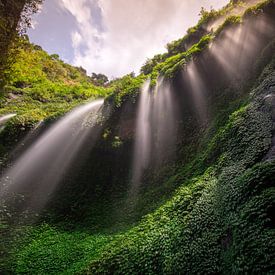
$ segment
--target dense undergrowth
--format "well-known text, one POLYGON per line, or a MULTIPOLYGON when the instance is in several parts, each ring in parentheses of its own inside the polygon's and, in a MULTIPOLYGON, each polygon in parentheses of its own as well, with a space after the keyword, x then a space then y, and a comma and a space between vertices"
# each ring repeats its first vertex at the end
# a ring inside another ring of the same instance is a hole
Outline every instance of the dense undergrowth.
POLYGON ((16 61, 11 68, 11 76, 8 84, 5 88, 5 95, 1 100, 1 114, 14 113, 18 115, 13 122, 22 125, 36 123, 41 120, 59 116, 84 100, 101 97, 105 97, 110 91, 105 88, 95 86, 87 75, 84 69, 74 67, 65 63, 59 59, 58 55, 49 55, 38 46, 30 44, 26 38, 21 39, 16 61))
MULTIPOLYGON (((215 43, 227 28, 241 24, 244 19, 235 15, 230 17, 214 31, 202 34, 200 26, 214 18, 226 14, 212 11, 193 28, 183 40, 176 41, 168 46, 168 55, 156 62, 152 68, 136 77, 129 75, 114 81, 107 88, 94 86, 82 70, 65 64, 55 56, 49 56, 36 46, 26 43, 14 68, 14 79, 6 89, 10 96, 3 99, 1 113, 17 112, 19 116, 13 119, 1 135, 17 136, 18 132, 11 132, 12 127, 36 122, 40 120, 56 117, 86 99, 110 95, 106 103, 113 106, 113 117, 109 118, 101 140, 83 170, 95 169, 79 175, 68 189, 60 189, 54 205, 46 217, 42 217, 33 224, 11 225, 1 222, 1 255, 0 270, 8 274, 168 274, 270 274, 274 271, 275 243, 274 198, 275 162, 264 158, 272 145, 273 124, 272 111, 268 96, 274 92, 275 76, 274 41, 262 52, 262 56, 254 57, 258 61, 248 77, 249 82, 236 87, 221 86, 210 97, 212 120, 205 126, 199 127, 194 117, 190 115, 182 128, 191 135, 187 138, 181 133, 176 162, 157 171, 157 175, 151 175, 152 169, 147 171, 146 186, 140 192, 137 208, 130 211, 124 200, 127 183, 131 136, 124 139, 119 136, 116 127, 125 117, 122 113, 129 102, 135 106, 140 85, 149 77, 154 81, 159 73, 164 74, 173 83, 187 62, 202 58, 210 43, 215 43), (197 41, 187 48, 182 43, 198 32, 197 41), (113 218, 112 207, 121 214, 113 218), (91 179, 95 171, 100 171, 96 180, 91 179), (78 205, 68 209, 74 200, 78 205), (121 171, 115 175, 112 169, 121 171), (88 191, 99 194, 92 196, 88 191)), ((251 18, 266 11, 273 1, 265 1, 245 12, 244 18, 251 18)), ((229 5, 226 9, 230 11, 233 6, 229 5)))
MULTIPOLYGON (((219 130, 203 153, 210 154, 216 154, 216 161, 211 165, 205 168, 205 173, 186 182, 181 182, 182 187, 178 189, 170 200, 152 214, 147 215, 140 224, 110 244, 100 258, 92 263, 90 269, 91 274, 117 273, 122 274, 171 274, 186 273, 190 274, 231 273, 272 272, 272 260, 275 252, 274 233, 274 217, 272 213, 274 206, 274 163, 256 163, 265 155, 271 144, 272 121, 269 113, 265 107, 263 98, 270 92, 268 88, 274 84, 274 63, 273 69, 269 68, 270 75, 266 82, 253 92, 254 100, 233 113, 224 127, 219 130)), ((181 173, 173 177, 174 182, 180 180, 181 173)))
POLYGON ((264 99, 274 84, 274 63, 265 70, 259 86, 251 94, 251 98, 246 105, 232 113, 225 125, 220 128, 208 143, 208 147, 196 157, 194 163, 199 162, 201 158, 211 158, 214 162, 204 167, 205 173, 185 180, 185 166, 166 182, 181 186, 166 203, 151 214, 144 217, 138 226, 122 233, 91 234, 86 226, 68 227, 70 223, 52 225, 44 224, 18 229, 13 233, 18 240, 12 252, 15 258, 10 258, 10 267, 14 273, 45 274, 69 274, 82 271, 94 274, 169 274, 186 273, 190 274, 215 273, 271 273, 275 250, 274 237, 274 216, 272 212, 274 205, 274 184, 275 167, 274 162, 258 162, 266 155, 271 143, 272 122, 270 114, 270 107, 264 99), (215 158, 208 156, 214 154, 215 158))
POLYGON ((15 145, 16 141, 19 140, 43 121, 47 123, 55 120, 78 105, 99 98, 103 98, 109 95, 113 89, 108 87, 95 85, 92 77, 88 76, 83 68, 71 66, 59 59, 58 55, 50 55, 43 50, 40 46, 34 45, 29 42, 27 37, 23 37, 18 41, 16 57, 16 61, 9 67, 9 80, 0 96, 0 115, 16 114, 5 126, 1 131, 0 158, 5 156, 15 145))

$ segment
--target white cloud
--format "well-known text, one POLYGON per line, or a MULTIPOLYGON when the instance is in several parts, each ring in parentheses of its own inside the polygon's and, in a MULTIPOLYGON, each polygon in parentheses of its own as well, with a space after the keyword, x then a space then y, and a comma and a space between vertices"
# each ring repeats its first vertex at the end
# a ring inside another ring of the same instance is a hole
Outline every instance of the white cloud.
POLYGON ((73 32, 71 36, 72 38, 72 44, 74 49, 77 49, 82 42, 82 37, 80 33, 76 31, 74 32, 73 32))
POLYGON ((31 29, 33 29, 33 31, 36 27, 37 25, 38 27, 38 20, 37 22, 34 18, 31 22, 31 29))
POLYGON ((62 3, 67 10, 72 13, 73 17, 74 15, 76 19, 79 24, 84 24, 90 20, 91 18, 91 13, 89 7, 85 6, 90 3, 88 2, 90 1, 80 0, 76 0, 78 1, 72 0, 61 0, 62 2, 62 3))
POLYGON ((198 14, 201 6, 208 8, 211 6, 215 7, 220 7, 229 1, 223 0, 136 0, 61 0, 63 7, 71 13, 75 18, 78 24, 77 29, 72 31, 72 41, 74 49, 74 63, 87 69, 89 73, 94 72, 100 72, 106 74, 110 77, 123 75, 132 71, 138 72, 141 66, 147 58, 164 51, 167 43, 184 35, 187 28, 195 24, 198 19, 198 14))

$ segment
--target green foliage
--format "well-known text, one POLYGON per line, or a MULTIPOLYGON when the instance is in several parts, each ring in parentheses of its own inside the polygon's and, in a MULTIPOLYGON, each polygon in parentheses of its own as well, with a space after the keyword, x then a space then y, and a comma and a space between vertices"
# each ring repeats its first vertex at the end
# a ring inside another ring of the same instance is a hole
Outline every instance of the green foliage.
POLYGON ((42 225, 34 227, 29 226, 16 229, 13 235, 13 239, 18 238, 21 240, 19 245, 15 247, 10 253, 12 255, 16 255, 16 259, 10 262, 10 268, 13 274, 20 274, 24 273, 31 274, 75 274, 79 272, 95 257, 99 254, 103 246, 111 240, 112 236, 100 235, 91 235, 86 232, 80 231, 69 232, 60 228, 51 226, 43 223, 42 225))
POLYGON ((135 100, 135 98, 139 92, 141 87, 143 83, 146 79, 146 76, 142 75, 142 74, 136 77, 130 74, 119 79, 115 80, 110 84, 113 90, 111 97, 113 100, 116 107, 119 107, 125 101, 130 98, 130 99, 135 100))
MULTIPOLYGON (((179 186, 170 199, 152 213, 145 216, 139 224, 129 229, 125 226, 121 233, 104 235, 91 233, 92 228, 81 226, 73 227, 70 223, 54 226, 47 224, 37 225, 23 230, 24 239, 19 236, 10 255, 10 270, 16 274, 24 273, 35 274, 74 274, 78 273, 99 274, 177 274, 186 273, 190 274, 245 273, 270 273, 272 269, 272 260, 275 256, 274 229, 274 188, 275 162, 259 162, 265 155, 271 144, 272 120, 264 99, 272 80, 270 74, 274 73, 274 68, 270 67, 269 74, 265 73, 258 88, 254 89, 249 100, 235 111, 218 127, 214 125, 214 135, 206 138, 203 149, 189 166, 180 166, 172 177, 163 179, 167 185, 179 186)), ((103 219, 105 212, 101 211, 98 218, 103 219)), ((104 133, 105 138, 109 137, 110 129, 104 133)), ((116 136, 114 141, 121 141, 116 136)))
MULTIPOLYGON (((206 25, 218 18, 220 16, 224 13, 224 10, 217 11, 213 9, 212 8, 209 12, 205 9, 201 7, 200 15, 199 13, 200 19, 197 25, 187 30, 187 34, 184 37, 167 44, 168 56, 175 55, 181 52, 184 52, 188 50, 188 45, 197 43, 202 37, 203 36, 208 34, 201 30, 206 29, 206 25)), ((229 7, 225 7, 226 10, 229 7)))
MULTIPOLYGON (((274 227, 274 218, 271 213, 275 196, 273 184, 274 180, 275 163, 261 163, 254 165, 265 154, 271 143, 272 122, 269 113, 265 112, 262 105, 266 92, 261 85, 254 94, 262 93, 252 103, 233 113, 224 127, 223 126, 209 142, 202 159, 200 153, 196 161, 204 165, 204 174, 191 180, 180 182, 181 187, 176 191, 171 199, 153 213, 146 216, 140 224, 116 239, 108 246, 98 259, 91 262, 88 274, 107 274, 111 273, 126 274, 178 274, 183 272, 189 274, 240 273, 272 272, 272 260, 275 256, 274 227)), ((172 180, 180 181, 185 171, 184 167, 172 180)), ((188 167, 196 171, 198 167, 188 167)))
POLYGON ((115 136, 115 137, 112 143, 113 148, 119 148, 122 144, 122 142, 119 136, 115 136))
MULTIPOLYGON (((140 208, 162 204, 133 226, 127 216, 134 202, 128 201, 118 233, 95 233, 107 220, 108 226, 112 226, 113 220, 109 219, 110 203, 98 195, 99 201, 95 202, 90 198, 89 207, 97 210, 85 219, 85 224, 72 224, 68 219, 62 223, 37 223, 30 226, 14 228, 4 223, 0 224, 3 261, 1 268, 2 273, 21 274, 76 274, 80 273, 99 274, 258 274, 271 274, 273 270, 272 261, 275 257, 274 228, 274 187, 275 163, 262 161, 271 145, 272 129, 272 117, 264 99, 273 85, 274 62, 265 70, 259 81, 259 87, 227 102, 225 96, 231 91, 221 91, 215 107, 213 120, 205 131, 199 131, 199 150, 194 150, 197 144, 188 144, 187 151, 193 156, 186 162, 179 162, 171 169, 161 168, 155 179, 157 186, 150 187, 139 197, 140 208), (163 195, 164 190, 170 193, 163 195), (175 187, 179 188, 171 194, 175 187)), ((22 126, 32 124, 42 119, 54 118, 86 99, 109 95, 108 101, 113 103, 120 114, 122 104, 129 99, 134 102, 142 84, 149 76, 154 82, 159 74, 172 78, 192 58, 198 58, 201 51, 206 48, 214 37, 214 33, 201 36, 188 50, 177 52, 182 44, 175 45, 172 56, 161 55, 145 64, 144 73, 136 77, 131 74, 110 82, 108 88, 96 87, 82 68, 76 68, 66 64, 55 55, 49 56, 39 47, 25 43, 20 50, 21 57, 13 67, 12 79, 6 89, 7 95, 2 101, 0 114, 15 112, 19 115, 11 120, 4 131, 17 136, 18 125, 22 126)), ((103 133, 103 148, 110 141, 111 149, 106 151, 106 160, 125 148, 123 139, 108 126, 103 133)), ((82 199, 82 194, 88 191, 79 178, 77 184, 79 206, 73 205, 79 219, 87 202, 82 199)), ((240 23, 240 16, 230 16, 215 33, 216 37, 227 26, 240 23)), ((100 174, 95 180, 99 182, 94 193, 102 194, 110 189, 102 190, 111 183, 102 183, 100 174)), ((115 167, 120 170, 126 169, 122 166, 103 166, 98 157, 99 164, 91 162, 93 166, 100 165, 102 175, 115 167)), ((115 182, 118 190, 127 188, 119 177, 115 182)), ((209 15, 204 13, 204 21, 216 14, 209 15)), ((112 197, 121 196, 122 192, 114 192, 112 197)), ((149 177, 148 185, 153 185, 152 178, 149 177)), ((186 130, 199 130, 191 126, 186 130)), ((91 185, 91 177, 86 184, 91 185)), ((190 35, 198 30, 192 29, 190 35)))
POLYGON ((66 112, 78 104, 86 100, 101 97, 105 97, 110 93, 110 89, 99 86, 95 86, 90 80, 85 71, 81 68, 74 67, 61 61, 57 55, 49 55, 39 47, 31 44, 26 40, 22 38, 18 52, 16 62, 12 64, 10 71, 11 73, 9 82, 5 89, 5 97, 0 101, 1 107, 0 114, 15 113, 18 115, 13 119, 13 124, 25 125, 28 124, 32 125, 43 119, 55 118, 66 112))
POLYGON ((17 52, 18 42, 19 35, 23 35, 26 31, 26 30, 30 25, 30 18, 32 14, 38 11, 38 7, 44 0, 13 0, 11 1, 0 1, 0 92, 2 92, 3 87, 9 79, 10 73, 10 67, 15 60, 17 52))
POLYGON ((92 76, 90 77, 92 81, 95 85, 102 86, 107 84, 109 80, 108 81, 108 77, 103 74, 98 74, 92 73, 92 76))
POLYGON ((177 191, 172 200, 167 203, 152 215, 148 215, 141 224, 116 240, 111 244, 98 260, 94 261, 89 269, 91 274, 106 274, 111 272, 127 274, 175 274, 184 272, 192 274, 231 272, 250 272, 272 271, 271 261, 274 256, 274 233, 266 225, 270 224, 270 217, 269 212, 272 206, 272 199, 274 202, 274 192, 265 185, 274 181, 274 164, 261 164, 250 169, 241 176, 241 171, 233 167, 224 171, 218 179, 210 173, 186 187, 182 187, 177 191), (260 176, 263 181, 263 191, 260 195, 247 195, 247 186, 252 182, 257 181, 260 176), (249 174, 251 181, 246 181, 249 174), (247 262, 246 257, 252 261, 247 262))
POLYGON ((1 145, 1 158, 10 150, 13 142, 17 140, 18 136, 22 137, 27 130, 36 126, 39 122, 47 120, 54 120, 78 105, 89 100, 106 97, 112 92, 112 88, 97 86, 93 84, 90 78, 86 75, 86 71, 82 68, 74 67, 65 63, 56 55, 49 55, 38 46, 30 44, 26 38, 20 39, 20 47, 17 48, 17 56, 16 61, 9 67, 9 80, 4 89, 4 93, 0 100, 0 116, 12 113, 17 114, 5 126, 0 133, 0 137, 2 141, 8 139, 9 143, 1 145))
POLYGON ((232 16, 227 17, 225 21, 224 21, 222 25, 221 24, 217 30, 216 30, 215 34, 217 35, 221 33, 225 28, 233 25, 237 25, 241 23, 242 18, 240 16, 234 15, 230 15, 232 16))
POLYGON ((209 11, 202 7, 199 15, 200 19, 197 25, 187 30, 187 34, 183 37, 177 40, 171 42, 166 45, 167 49, 167 53, 160 55, 155 55, 152 59, 148 59, 144 65, 141 69, 141 73, 148 75, 153 72, 154 68, 158 66, 159 63, 163 63, 166 59, 172 56, 176 56, 181 53, 188 51, 188 49, 201 40, 203 36, 211 34, 217 31, 214 27, 217 22, 221 22, 218 27, 219 31, 215 34, 217 34, 222 31, 228 25, 240 22, 241 17, 245 17, 249 14, 253 13, 254 14, 261 12, 265 8, 273 1, 269 0, 265 0, 260 3, 256 5, 254 5, 248 1, 247 2, 239 1, 232 1, 223 8, 217 11, 217 10, 212 9, 209 11), (245 10, 244 15, 241 11, 245 10), (240 11, 237 8, 241 7, 240 11))
POLYGON ((163 75, 167 78, 173 78, 178 71, 182 69, 185 64, 197 55, 205 48, 207 47, 213 37, 210 35, 205 35, 207 36, 202 37, 200 41, 192 46, 190 49, 185 52, 175 55, 166 59, 164 62, 160 63, 155 67, 152 75, 163 75))
POLYGON ((147 59, 147 60, 143 66, 142 66, 140 71, 141 71, 142 74, 146 75, 150 74, 153 70, 153 69, 158 63, 162 62, 167 58, 167 54, 157 54, 159 55, 155 55, 152 59, 147 59))
POLYGON ((168 53, 163 55, 158 55, 152 59, 147 61, 143 68, 148 76, 151 71, 151 79, 155 80, 159 73, 168 78, 173 78, 178 71, 182 69, 187 62, 194 56, 202 51, 214 39, 218 38, 221 32, 231 26, 240 24, 244 18, 245 18, 250 14, 256 14, 263 11, 264 9, 267 10, 272 1, 266 0, 251 7, 246 8, 248 4, 243 4, 244 13, 235 14, 234 8, 242 5, 242 2, 229 4, 219 11, 212 10, 208 12, 204 9, 201 10, 201 18, 198 24, 194 27, 188 30, 187 35, 180 39, 172 42, 167 45, 168 53), (221 18, 222 22, 213 33, 212 29, 206 32, 201 32, 200 30, 204 25, 203 29, 207 29, 205 25, 212 23, 221 18), (187 44, 191 46, 186 47, 187 44))

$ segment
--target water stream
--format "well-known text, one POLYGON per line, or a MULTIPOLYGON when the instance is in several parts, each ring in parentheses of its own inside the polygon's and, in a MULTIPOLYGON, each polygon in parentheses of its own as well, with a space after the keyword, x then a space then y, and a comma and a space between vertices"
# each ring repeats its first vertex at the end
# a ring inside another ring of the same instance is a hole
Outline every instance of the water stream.
POLYGON ((142 88, 139 101, 137 119, 136 123, 134 155, 132 170, 132 175, 130 196, 133 196, 137 193, 142 180, 143 175, 146 169, 151 166, 157 167, 166 159, 168 159, 175 145, 176 129, 175 120, 174 104, 170 87, 162 78, 159 78, 154 89, 150 88, 150 80, 146 81, 142 88))
POLYGON ((21 155, 3 175, 1 179, 0 192, 0 198, 6 200, 14 197, 14 194, 19 194, 24 197, 25 202, 24 207, 38 211, 44 207, 52 193, 53 193, 75 159, 81 147, 85 145, 85 141, 93 134, 93 128, 91 127, 95 122, 97 118, 97 114, 103 104, 103 100, 96 100, 76 108, 67 114, 51 126, 21 155))

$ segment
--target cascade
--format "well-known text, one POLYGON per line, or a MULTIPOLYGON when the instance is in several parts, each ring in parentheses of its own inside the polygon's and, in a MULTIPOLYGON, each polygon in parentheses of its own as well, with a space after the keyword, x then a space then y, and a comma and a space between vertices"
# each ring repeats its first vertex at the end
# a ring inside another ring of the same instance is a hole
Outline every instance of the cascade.
POLYGON ((67 114, 51 126, 19 157, 3 175, 0 182, 0 199, 7 201, 17 196, 25 196, 23 210, 29 209, 41 210, 45 205, 51 196, 77 156, 80 149, 84 146, 87 139, 91 140, 90 136, 98 132, 93 133, 93 125, 95 124, 99 110, 103 103, 103 100, 96 100, 76 108, 67 114))
POLYGON ((146 169, 152 166, 156 167, 171 156, 173 153, 173 149, 175 145, 176 131, 174 105, 172 94, 169 85, 161 78, 159 78, 154 89, 151 89, 149 80, 146 81, 141 89, 141 92, 139 100, 138 111, 136 123, 135 138, 134 155, 132 169, 132 177, 131 184, 132 182, 130 193, 132 195, 137 193, 142 180, 142 177, 146 169))

